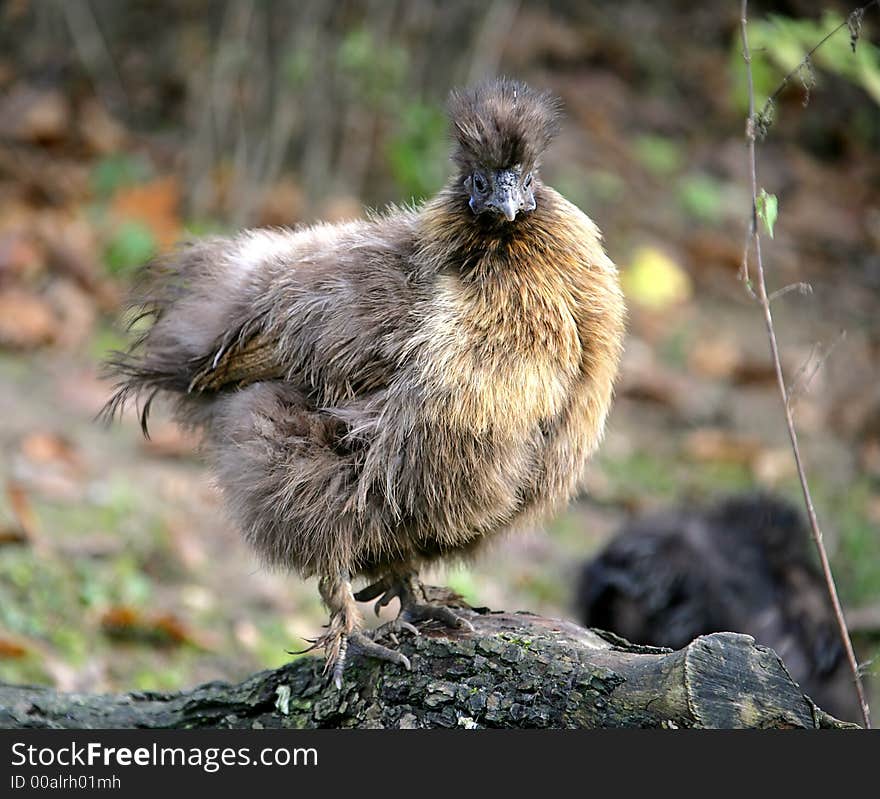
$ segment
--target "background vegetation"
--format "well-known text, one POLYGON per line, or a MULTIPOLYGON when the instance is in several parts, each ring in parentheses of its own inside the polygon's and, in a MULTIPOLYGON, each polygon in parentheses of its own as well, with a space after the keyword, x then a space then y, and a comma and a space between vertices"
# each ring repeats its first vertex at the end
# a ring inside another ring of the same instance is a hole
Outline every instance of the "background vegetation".
MULTIPOLYGON (((128 279, 139 263, 183 237, 253 225, 291 225, 348 218, 389 202, 416 202, 441 186, 449 171, 444 99, 449 87, 503 72, 558 92, 567 107, 563 133, 547 160, 544 178, 597 220, 624 277, 632 317, 623 374, 605 445, 590 470, 589 490, 571 511, 542 529, 504 541, 494 555, 438 575, 478 604, 569 616, 576 568, 631 514, 760 487, 799 499, 760 316, 737 280, 749 206, 743 138, 744 99, 736 4, 617 2, 318 2, 8 0, 0 5, 0 528, 0 680, 52 683, 67 689, 170 688, 214 678, 232 678, 285 661, 324 620, 314 586, 261 570, 228 524, 192 443, 167 421, 144 443, 133 418, 108 431, 92 421, 109 390, 96 376, 100 357, 123 341, 116 317, 128 279)), ((880 63, 875 20, 869 16, 856 54, 843 31, 778 99, 774 127, 759 153, 762 181, 779 199, 779 216, 767 257, 773 288, 808 280, 812 295, 788 294, 774 306, 788 374, 815 373, 796 405, 802 443, 844 602, 859 613, 859 654, 870 661, 880 620, 880 326, 880 63)), ((750 28, 759 104, 817 40, 849 13, 847 4, 793 1, 752 3, 750 28)))

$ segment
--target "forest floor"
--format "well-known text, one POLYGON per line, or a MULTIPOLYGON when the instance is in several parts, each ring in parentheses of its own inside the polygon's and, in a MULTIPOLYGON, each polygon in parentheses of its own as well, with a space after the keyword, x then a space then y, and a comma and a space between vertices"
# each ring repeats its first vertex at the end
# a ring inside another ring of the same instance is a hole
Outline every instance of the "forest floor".
MULTIPOLYGON (((263 570, 227 520, 193 442, 158 412, 152 441, 144 441, 133 413, 109 429, 94 420, 110 389, 98 376, 101 358, 125 341, 115 321, 130 251, 138 252, 137 232, 145 226, 160 244, 170 243, 188 225, 180 210, 178 178, 154 152, 168 146, 123 127, 82 99, 66 102, 27 86, 34 124, 0 136, 0 549, 0 681, 48 683, 67 690, 170 689, 214 679, 233 679, 287 661, 326 621, 314 583, 263 570), (79 120, 75 143, 52 124, 53 113, 79 120)), ((546 165, 545 178, 591 215, 605 232, 607 249, 624 272, 631 317, 621 380, 604 445, 590 466, 586 492, 567 512, 545 526, 500 540, 477 561, 431 574, 428 580, 448 584, 476 604, 570 618, 577 570, 632 514, 762 488, 801 502, 760 312, 737 278, 748 210, 743 122, 717 86, 686 87, 657 104, 646 84, 627 80, 610 59, 556 71, 539 65, 524 70, 526 78, 559 92, 567 106, 564 132, 546 165)), ((797 421, 818 511, 846 607, 863 608, 880 604, 880 206, 880 158, 845 125, 849 106, 820 87, 806 111, 797 97, 784 108, 781 135, 761 148, 761 181, 780 196, 780 218, 764 249, 772 289, 808 280, 812 294, 788 293, 773 305, 788 378, 810 377, 797 402, 797 421), (823 142, 816 146, 805 115, 824 115, 823 142)), ((300 211, 304 220, 359 207, 350 196, 300 211)), ((863 660, 876 655, 876 639, 864 634, 857 640, 863 660)), ((10 103, 22 83, 2 76, 10 103)), ((283 196, 296 176, 285 175, 273 197, 283 196)), ((711 65, 726 71, 730 53, 722 51, 711 65)))

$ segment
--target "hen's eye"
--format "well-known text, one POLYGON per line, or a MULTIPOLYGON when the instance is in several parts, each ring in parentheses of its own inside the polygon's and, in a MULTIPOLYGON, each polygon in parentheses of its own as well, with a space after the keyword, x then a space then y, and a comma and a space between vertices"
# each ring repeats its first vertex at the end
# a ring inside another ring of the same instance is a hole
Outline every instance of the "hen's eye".
POLYGON ((478 173, 474 173, 473 178, 473 183, 474 187, 478 193, 482 194, 486 192, 487 188, 487 183, 484 177, 478 173))
POLYGON ((530 188, 532 184, 533 180, 533 176, 530 172, 525 179, 523 184, 525 188, 530 188))

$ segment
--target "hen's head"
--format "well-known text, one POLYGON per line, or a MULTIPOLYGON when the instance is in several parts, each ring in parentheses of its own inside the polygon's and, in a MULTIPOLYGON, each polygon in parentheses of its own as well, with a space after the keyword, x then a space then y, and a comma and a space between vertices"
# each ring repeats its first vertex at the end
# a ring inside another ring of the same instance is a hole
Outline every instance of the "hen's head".
POLYGON ((519 213, 532 211, 536 206, 534 194, 536 173, 543 152, 558 131, 560 101, 548 92, 538 92, 519 82, 502 78, 467 89, 452 91, 449 102, 449 112, 457 146, 452 156, 459 167, 464 187, 469 195, 469 205, 474 214, 491 213, 502 216, 511 223, 519 213))

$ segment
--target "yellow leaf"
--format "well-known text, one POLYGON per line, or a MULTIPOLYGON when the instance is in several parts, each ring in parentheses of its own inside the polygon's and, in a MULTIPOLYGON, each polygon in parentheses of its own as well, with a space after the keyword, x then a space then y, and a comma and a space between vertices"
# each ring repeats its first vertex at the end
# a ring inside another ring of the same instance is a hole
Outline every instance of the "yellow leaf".
POLYGON ((637 250, 628 268, 622 272, 622 281, 625 293, 630 300, 647 307, 661 310, 688 300, 692 294, 691 280, 685 271, 667 255, 654 247, 646 246, 637 250))

